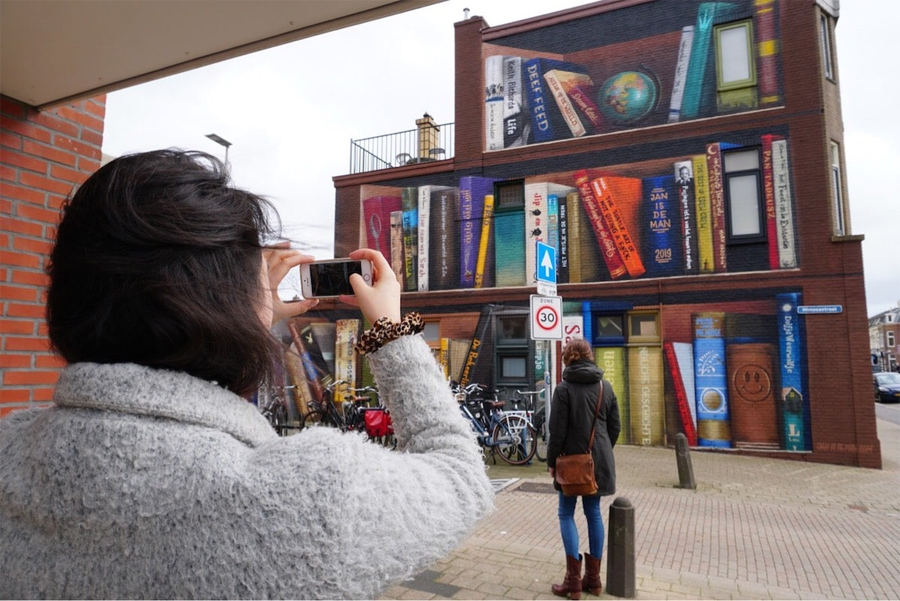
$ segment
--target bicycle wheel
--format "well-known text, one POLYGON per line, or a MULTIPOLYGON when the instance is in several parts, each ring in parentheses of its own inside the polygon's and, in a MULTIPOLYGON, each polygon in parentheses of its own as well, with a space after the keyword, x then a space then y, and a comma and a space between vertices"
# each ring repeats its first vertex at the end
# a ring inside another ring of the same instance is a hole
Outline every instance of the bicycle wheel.
POLYGON ((526 417, 519 415, 503 415, 495 426, 492 433, 493 445, 500 456, 504 461, 512 465, 521 465, 530 461, 536 452, 536 432, 526 417))
POLYGON ((544 409, 543 407, 534 413, 533 424, 537 435, 536 442, 536 451, 535 455, 539 461, 546 462, 547 457, 548 435, 544 421, 544 409))
POLYGON ((339 427, 330 413, 325 410, 315 410, 306 414, 303 419, 301 430, 310 427, 339 427))

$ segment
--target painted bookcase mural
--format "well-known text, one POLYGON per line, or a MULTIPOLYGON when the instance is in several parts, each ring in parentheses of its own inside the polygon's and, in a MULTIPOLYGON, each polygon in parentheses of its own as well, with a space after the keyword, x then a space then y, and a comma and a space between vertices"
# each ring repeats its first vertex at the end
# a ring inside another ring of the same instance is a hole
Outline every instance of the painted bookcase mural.
POLYGON ((745 0, 730 2, 680 1, 663 20, 649 7, 638 5, 541 29, 538 33, 511 35, 484 45, 485 114, 485 149, 489 151, 664 124, 781 105, 776 0, 745 0))
POLYGON ((691 446, 764 450, 807 451, 811 449, 803 319, 796 311, 802 297, 799 292, 784 292, 764 300, 680 304, 623 309, 621 304, 592 301, 566 302, 566 323, 575 323, 593 345, 596 364, 603 369, 618 398, 623 427, 618 443, 650 446, 673 445, 676 434, 683 433, 691 446))
POLYGON ((535 249, 537 240, 557 247, 559 284, 798 268, 788 140, 779 133, 760 132, 717 142, 679 141, 683 154, 672 156, 663 148, 641 148, 627 153, 638 161, 535 175, 513 180, 463 175, 455 185, 422 185, 415 187, 361 186, 360 245, 378 249, 389 258, 406 291, 420 291, 536 285, 535 249))

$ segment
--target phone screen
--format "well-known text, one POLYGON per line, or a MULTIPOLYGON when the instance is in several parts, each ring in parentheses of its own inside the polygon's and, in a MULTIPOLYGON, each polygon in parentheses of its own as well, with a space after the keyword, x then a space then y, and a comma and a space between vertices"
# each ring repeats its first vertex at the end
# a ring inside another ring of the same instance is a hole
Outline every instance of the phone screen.
POLYGON ((362 266, 360 261, 338 261, 332 262, 313 263, 309 265, 310 273, 310 285, 313 296, 318 297, 336 296, 344 294, 353 295, 354 293, 349 281, 350 275, 356 273, 362 275, 362 266))

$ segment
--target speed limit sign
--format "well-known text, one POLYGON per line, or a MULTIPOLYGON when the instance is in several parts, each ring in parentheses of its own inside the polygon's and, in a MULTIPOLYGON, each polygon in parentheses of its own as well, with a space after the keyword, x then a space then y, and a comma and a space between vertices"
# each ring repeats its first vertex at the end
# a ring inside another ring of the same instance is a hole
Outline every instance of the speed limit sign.
POLYGON ((559 340, 563 338, 562 317, 562 297, 554 296, 530 295, 531 311, 531 340, 559 340))

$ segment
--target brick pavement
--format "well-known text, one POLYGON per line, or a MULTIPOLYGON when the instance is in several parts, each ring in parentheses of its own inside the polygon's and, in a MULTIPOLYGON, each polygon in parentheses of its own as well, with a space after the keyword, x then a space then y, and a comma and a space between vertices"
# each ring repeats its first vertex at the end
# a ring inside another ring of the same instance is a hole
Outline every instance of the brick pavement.
MULTIPOLYGON (((636 588, 639 599, 900 599, 900 426, 878 419, 878 432, 882 444, 883 470, 875 470, 693 451, 691 457, 698 486, 696 492, 674 488, 678 481, 674 450, 623 446, 616 449, 618 495, 628 498, 635 507, 636 588)), ((549 591, 551 582, 560 582, 565 564, 556 517, 557 498, 543 465, 522 468, 489 465, 489 475, 505 488, 497 495, 495 513, 484 519, 458 548, 412 580, 388 589, 380 599, 557 599, 549 591)), ((584 549, 587 536, 583 518, 576 513, 584 549)), ((604 499, 603 512, 606 523, 612 497, 604 499)), ((606 582, 605 557, 600 572, 606 582)))

